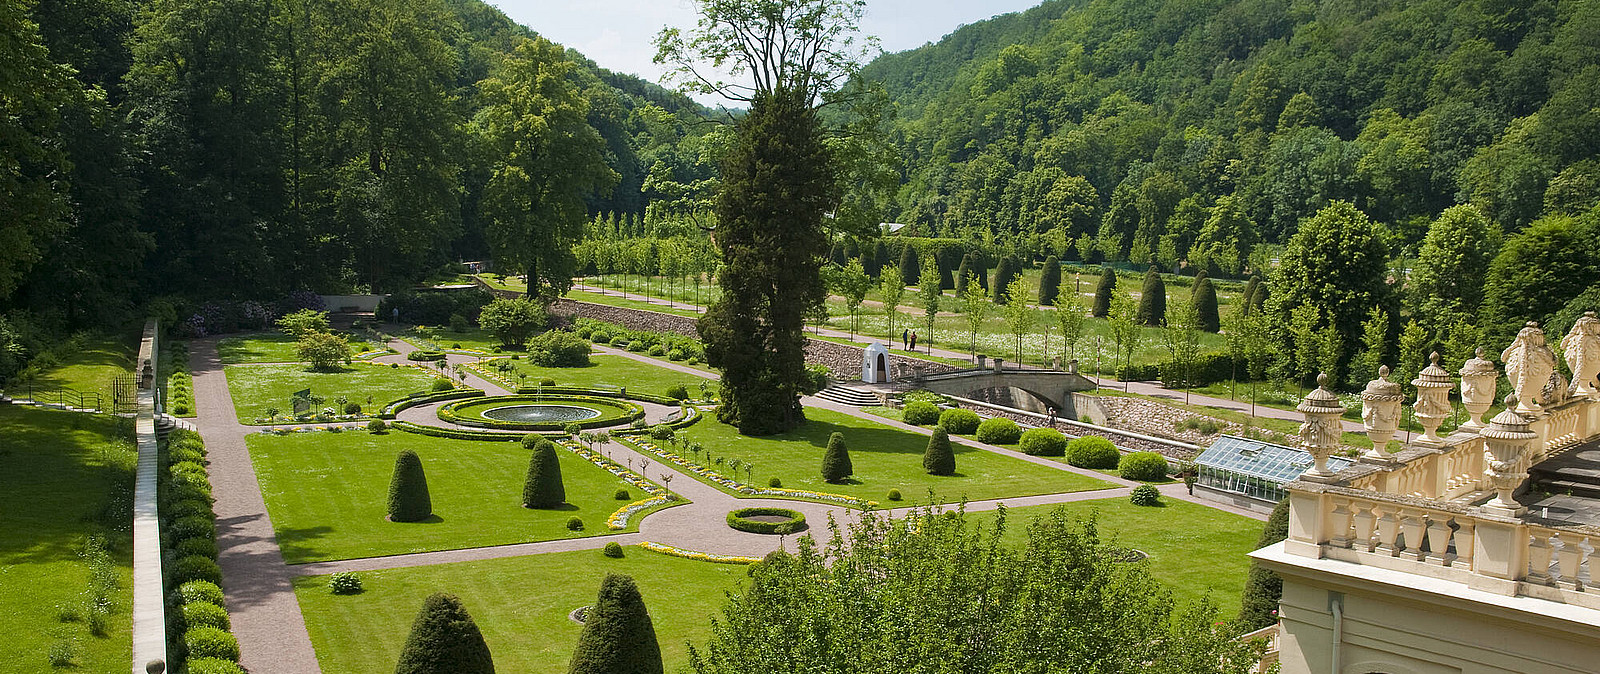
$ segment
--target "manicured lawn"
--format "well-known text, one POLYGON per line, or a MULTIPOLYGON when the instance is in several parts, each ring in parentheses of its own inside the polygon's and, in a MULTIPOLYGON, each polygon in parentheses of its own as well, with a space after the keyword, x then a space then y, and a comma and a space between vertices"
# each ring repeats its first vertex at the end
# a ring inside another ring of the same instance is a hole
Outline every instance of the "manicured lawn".
POLYGON ((127 671, 130 654, 131 556, 131 494, 136 453, 131 442, 131 428, 113 418, 4 405, 0 410, 0 548, 0 633, 4 633, 6 658, 0 659, 0 673, 51 672, 47 656, 59 644, 75 653, 78 672, 127 671), (110 592, 111 608, 102 637, 93 635, 87 623, 91 568, 79 555, 90 535, 103 537, 116 587, 110 592), (75 621, 61 621, 64 611, 78 617, 75 621))
POLYGON ((594 604, 601 579, 608 573, 630 574, 639 585, 665 659, 666 671, 675 672, 687 664, 686 642, 702 643, 709 634, 709 618, 723 605, 723 593, 736 587, 746 576, 746 566, 707 563, 670 557, 628 546, 623 559, 604 558, 598 550, 571 552, 361 573, 365 591, 357 595, 331 595, 325 576, 298 578, 294 585, 324 674, 368 674, 392 671, 416 614, 426 596, 440 590, 458 595, 483 633, 499 672, 566 672, 582 626, 567 618, 573 609, 594 604))
POLYGON ((31 386, 41 389, 70 389, 81 393, 96 392, 101 395, 104 408, 109 410, 111 405, 112 382, 118 376, 131 375, 136 355, 135 343, 130 340, 83 336, 76 337, 56 350, 60 363, 33 377, 31 386))
MULTIPOLYGON (((220 359, 225 364, 258 363, 291 363, 298 362, 297 339, 281 333, 260 333, 224 339, 218 345, 220 359)), ((362 339, 349 335, 345 335, 353 353, 359 353, 375 347, 362 339)))
POLYGON ((408 328, 399 336, 420 349, 443 350, 472 350, 486 352, 491 352, 501 349, 501 341, 494 335, 475 326, 470 326, 459 332, 447 327, 429 326, 408 328))
POLYGON ((375 435, 360 430, 341 433, 316 432, 279 436, 260 434, 248 436, 249 449, 286 561, 298 563, 527 542, 607 534, 606 517, 629 502, 612 498, 617 488, 628 488, 634 500, 646 495, 570 451, 558 450, 568 503, 565 509, 539 510, 522 508, 520 500, 529 456, 519 443, 451 440, 400 432, 375 435), (410 448, 422 459, 436 518, 422 523, 393 523, 385 520, 388 487, 397 453, 410 448), (581 517, 586 528, 580 532, 569 532, 564 525, 571 516, 581 517))
POLYGON ((571 290, 565 296, 571 300, 620 307, 645 310, 690 317, 698 317, 703 314, 687 309, 681 309, 647 302, 642 299, 633 299, 634 295, 624 298, 614 294, 602 294, 579 290, 571 290))
MULTIPOLYGON (((928 437, 826 409, 807 408, 808 422, 794 431, 767 437, 743 437, 732 427, 717 421, 711 412, 702 421, 680 432, 691 441, 701 443, 713 456, 753 463, 755 484, 765 486, 770 478, 779 477, 786 488, 848 495, 884 502, 889 489, 899 489, 907 501, 926 501, 930 488, 940 502, 1091 490, 1113 487, 1109 483, 1010 457, 953 443, 957 469, 955 476, 929 476, 921 465, 928 437), (854 469, 854 477, 846 484, 828 484, 819 477, 821 461, 831 433, 843 432, 854 469)), ((731 477, 731 469, 712 466, 731 477)))
MULTIPOLYGON (((692 396, 699 397, 699 384, 704 378, 637 361, 620 355, 602 354, 591 354, 592 365, 584 368, 548 368, 535 366, 525 360, 511 361, 518 371, 528 375, 527 384, 532 385, 545 378, 553 379, 558 385, 575 386, 624 387, 633 391, 664 396, 668 387, 681 384, 689 389, 692 396)), ((511 377, 516 381, 514 372, 511 377)))
MULTIPOLYGON (((1238 612, 1249 565, 1246 555, 1252 550, 1264 526, 1263 522, 1201 505, 1165 498, 1163 507, 1135 507, 1127 498, 1110 498, 1047 506, 1031 506, 1007 509, 1007 539, 1019 543, 1026 538, 1027 522, 1061 508, 1073 519, 1094 516, 1101 540, 1148 553, 1151 574, 1166 584, 1179 602, 1193 602, 1208 594, 1223 619, 1232 619, 1238 612)), ((995 517, 993 511, 969 514, 975 522, 988 523, 995 517)))
POLYGON ((336 406, 335 399, 341 396, 363 405, 364 409, 371 411, 392 400, 427 389, 436 377, 430 370, 403 365, 399 368, 358 362, 337 372, 315 372, 302 365, 232 365, 225 369, 234 405, 241 423, 255 423, 257 418, 265 418, 267 407, 277 407, 284 416, 292 411, 292 394, 309 387, 313 394, 325 398, 324 407, 336 406))

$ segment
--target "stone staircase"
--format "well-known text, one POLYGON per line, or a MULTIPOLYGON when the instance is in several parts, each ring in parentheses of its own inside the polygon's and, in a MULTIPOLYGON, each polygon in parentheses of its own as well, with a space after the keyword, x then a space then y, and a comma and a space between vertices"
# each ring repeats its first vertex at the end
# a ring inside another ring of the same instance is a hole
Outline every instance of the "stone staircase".
POLYGON ((1532 491, 1600 499, 1600 447, 1588 446, 1574 449, 1542 462, 1529 469, 1532 491))
POLYGON ((817 393, 817 397, 843 404, 857 407, 876 406, 881 404, 877 394, 840 385, 833 385, 817 393))

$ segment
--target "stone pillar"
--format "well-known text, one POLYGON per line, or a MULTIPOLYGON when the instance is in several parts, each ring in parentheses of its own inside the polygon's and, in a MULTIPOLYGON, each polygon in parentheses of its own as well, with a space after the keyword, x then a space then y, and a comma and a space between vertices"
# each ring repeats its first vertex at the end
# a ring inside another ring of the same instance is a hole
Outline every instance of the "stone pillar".
POLYGON ((976 364, 978 369, 984 369, 987 365, 987 355, 981 353, 976 355, 976 364))
POLYGON ((1514 492, 1528 476, 1526 471, 1527 449, 1530 443, 1538 437, 1530 428, 1530 420, 1516 412, 1518 401, 1514 392, 1506 398, 1504 410, 1492 419, 1480 433, 1490 457, 1486 471, 1487 480, 1496 493, 1496 498, 1484 507, 1492 512, 1508 516, 1520 516, 1525 509, 1513 499, 1514 492))
POLYGON ((997 374, 1001 372, 1003 368, 1004 359, 999 357, 995 357, 992 362, 992 371, 997 374))
POLYGON ((1461 425, 1462 430, 1476 431, 1486 427, 1482 417, 1493 404, 1499 372, 1493 362, 1484 358, 1486 350, 1479 346, 1475 352, 1475 357, 1467 361, 1459 372, 1461 378, 1463 407, 1468 411, 1468 420, 1461 425))
POLYGON ((1070 374, 1079 374, 1079 361, 1076 359, 1072 359, 1067 362, 1067 372, 1070 374))
POLYGON ((1386 449, 1387 444, 1394 436, 1398 428, 1404 397, 1400 384, 1387 380, 1391 369, 1385 365, 1379 368, 1378 378, 1369 382, 1362 394, 1363 408, 1362 417, 1366 433, 1374 446, 1362 455, 1362 461, 1381 463, 1392 463, 1393 459, 1386 449))
POLYGON ((1314 466, 1299 477, 1303 480, 1321 482, 1331 481, 1334 473, 1327 468, 1327 461, 1340 447, 1342 428, 1340 419, 1344 409, 1338 397, 1326 388, 1328 377, 1324 372, 1317 377, 1318 388, 1305 396, 1297 408, 1305 416, 1299 431, 1299 447, 1312 455, 1314 460, 1314 466))
POLYGON ((1596 312, 1590 311, 1579 318, 1567 335, 1561 342, 1562 351, 1572 374, 1573 396, 1586 396, 1592 399, 1600 399, 1600 387, 1597 387, 1597 375, 1600 375, 1600 319, 1596 319, 1596 312))
POLYGON ((1451 411, 1448 395, 1454 383, 1449 373, 1438 366, 1439 354, 1435 352, 1430 355, 1430 364, 1419 373, 1418 378, 1411 382, 1417 389, 1417 399, 1414 405, 1414 415, 1426 433, 1415 441, 1419 444, 1438 447, 1445 444, 1445 439, 1437 435, 1437 430, 1445 418, 1449 418, 1451 411))

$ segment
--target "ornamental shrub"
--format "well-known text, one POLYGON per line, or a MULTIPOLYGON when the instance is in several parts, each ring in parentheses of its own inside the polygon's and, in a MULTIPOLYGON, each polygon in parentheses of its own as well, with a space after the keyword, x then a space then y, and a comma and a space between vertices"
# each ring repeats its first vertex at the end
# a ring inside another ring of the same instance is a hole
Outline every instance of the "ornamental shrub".
POLYGON ((182 500, 171 501, 168 506, 164 509, 163 514, 173 518, 182 518, 192 516, 197 516, 214 519, 214 513, 210 501, 202 498, 187 498, 182 500))
POLYGON ((435 593, 426 599, 414 622, 397 664, 395 674, 493 674, 494 668, 490 652, 479 629, 458 598, 451 594, 435 593))
POLYGON ((790 509, 774 507, 758 507, 742 508, 729 512, 725 518, 729 528, 752 533, 772 535, 785 535, 795 533, 805 528, 806 519, 803 513, 790 509), (777 516, 788 518, 783 521, 772 522, 750 519, 758 516, 777 516))
POLYGON ((603 555, 609 558, 624 558, 624 551, 621 545, 614 541, 608 543, 604 546, 603 555))
POLYGON ((1114 444, 1104 437, 1096 436, 1085 436, 1071 440, 1067 445, 1066 457, 1069 464, 1080 468, 1097 469, 1108 469, 1117 467, 1120 455, 1114 444))
POLYGON ((902 418, 906 423, 919 426, 937 423, 941 413, 937 406, 930 402, 918 401, 909 403, 902 409, 902 418))
POLYGON ((208 602, 186 603, 182 609, 185 625, 191 629, 201 627, 211 627, 225 631, 231 628, 230 620, 226 610, 219 606, 208 602))
POLYGON ((624 335, 617 335, 610 340, 609 345, 615 347, 624 348, 629 345, 630 341, 628 337, 624 335))
POLYGON ((448 355, 441 351, 423 350, 416 350, 407 354, 407 359, 413 361, 420 361, 424 362, 445 360, 448 355))
POLYGON ((308 309, 301 310, 286 314, 276 321, 276 327, 282 332, 291 337, 299 338, 309 334, 330 331, 330 326, 327 312, 308 309))
POLYGON ((374 419, 367 424, 367 429, 370 433, 377 434, 381 434, 385 433, 387 429, 387 425, 385 421, 380 419, 374 419))
POLYGON ((448 379, 442 377, 434 379, 430 388, 432 392, 443 392, 453 390, 455 387, 454 383, 448 379))
POLYGON ((897 489, 890 489, 887 495, 888 500, 893 501, 898 501, 902 500, 902 496, 901 492, 897 489))
POLYGON ((1106 318, 1109 312, 1111 297, 1116 289, 1117 279, 1113 268, 1107 266, 1103 268, 1100 280, 1096 290, 1092 306, 1091 315, 1097 318, 1106 318))
POLYGON ((1160 495, 1157 489, 1150 485, 1140 485, 1132 490, 1130 497, 1130 501, 1137 506, 1155 506, 1160 504, 1160 495))
POLYGON ((177 557, 200 556, 216 560, 218 552, 214 539, 205 537, 192 537, 179 540, 174 547, 174 551, 177 557))
POLYGON ((649 613, 632 578, 622 574, 608 574, 602 582, 597 600, 589 612, 568 670, 568 674, 663 674, 664 668, 657 639, 649 613))
POLYGON ((195 580, 201 580, 220 585, 221 579, 221 572, 217 562, 207 557, 196 555, 191 555, 179 558, 174 564, 171 573, 173 582, 179 584, 195 580))
POLYGON ((1209 278, 1202 278, 1195 283, 1192 292, 1192 302, 1198 314, 1201 330, 1206 332, 1215 333, 1220 330, 1220 318, 1218 304, 1218 298, 1214 286, 1209 278))
MULTIPOLYGON (((1238 620, 1250 630, 1260 629, 1278 623, 1277 613, 1282 593, 1282 579, 1274 572, 1252 562, 1242 597, 1241 609, 1238 620)), ((1265 527, 1256 544, 1257 549, 1281 542, 1287 537, 1288 529, 1289 501, 1285 498, 1279 502, 1268 519, 1265 527)))
POLYGON ((660 343, 652 346, 646 351, 647 355, 654 357, 663 357, 665 354, 665 349, 660 343))
MULTIPOLYGON (((527 508, 557 508, 565 502, 565 494, 561 471, 554 443, 546 439, 540 438, 532 449, 522 497, 522 505, 527 508)), ((528 441, 524 437, 524 445, 528 441)))
POLYGON ((666 424, 656 424, 649 427, 649 434, 652 439, 662 441, 672 438, 675 434, 675 430, 670 426, 666 424))
POLYGON ((361 413, 361 405, 356 402, 347 402, 343 409, 344 413, 348 415, 357 415, 361 413))
POLYGON ((210 518, 198 515, 179 518, 171 524, 168 530, 173 539, 181 539, 198 537, 207 538, 215 538, 215 524, 210 518))
POLYGON ((1168 463, 1162 455, 1154 452, 1133 452, 1122 456, 1118 464, 1118 469, 1121 476, 1126 479, 1142 481, 1158 481, 1166 478, 1168 463))
POLYGON ((675 384, 666 389, 666 396, 676 400, 684 400, 689 398, 688 388, 682 384, 675 384))
POLYGON ((992 444, 1013 444, 1017 443, 1022 433, 1021 428, 1012 420, 999 417, 984 420, 977 429, 976 438, 981 442, 992 444))
POLYGON ((212 627, 196 627, 185 632, 184 641, 190 658, 214 658, 234 662, 239 659, 239 648, 236 638, 231 634, 223 630, 212 627))
POLYGON ((1061 278, 1061 269, 1059 259, 1054 255, 1050 255, 1045 260, 1042 267, 1039 288, 1039 305, 1054 306, 1056 298, 1058 297, 1061 278))
POLYGON ((397 457, 388 494, 387 514, 390 521, 397 522, 419 522, 432 515, 431 500, 424 470, 419 457, 414 451, 408 449, 400 452, 397 457))
POLYGON ((632 340, 627 343, 626 348, 628 351, 637 353, 643 351, 646 347, 644 342, 640 340, 632 340))
POLYGON ((188 674, 245 674, 244 670, 235 662, 216 658, 191 658, 186 661, 188 674))
POLYGON ((973 410, 959 409, 947 409, 940 413, 938 420, 938 425, 943 427, 950 433, 960 435, 966 435, 974 433, 979 426, 982 420, 973 410))
POLYGON ((941 427, 936 427, 927 445, 923 459, 923 465, 927 473, 934 475, 948 476, 955 473, 955 459, 947 431, 941 427))
POLYGON ((1060 432, 1052 428, 1034 428, 1023 432, 1019 440, 1019 449, 1027 454, 1037 456, 1063 456, 1067 443, 1066 437, 1060 432))
POLYGON ((496 298, 483 308, 478 318, 479 325, 496 336, 504 348, 521 347, 533 333, 544 327, 549 319, 541 303, 525 297, 519 298, 496 298))
POLYGON ((1152 266, 1146 273, 1141 291, 1141 295, 1137 311, 1137 320, 1141 325, 1152 326, 1159 326, 1164 324, 1166 307, 1166 294, 1165 283, 1156 267, 1152 266))
POLYGON ((771 477, 768 483, 770 488, 777 489, 782 488, 782 480, 778 477, 771 477))
POLYGON ((184 603, 208 602, 218 606, 224 606, 224 594, 218 585, 209 581, 197 580, 183 583, 178 587, 178 594, 184 603))
POLYGON ((338 572, 331 576, 329 582, 329 589, 334 594, 342 595, 357 594, 362 592, 364 588, 363 582, 360 576, 354 572, 338 572))
POLYGON ((614 499, 616 500, 623 501, 630 500, 631 496, 628 490, 619 488, 614 493, 614 499))
POLYGON ((669 360, 674 361, 682 361, 688 358, 688 353, 684 350, 680 348, 674 348, 669 350, 666 355, 669 360))
POLYGON ((573 333, 555 330, 551 330, 534 337, 528 344, 528 360, 534 364, 543 367, 559 367, 563 368, 586 367, 591 364, 590 355, 591 348, 589 343, 573 333))
POLYGON ((566 528, 570 531, 581 531, 585 528, 581 518, 572 515, 565 523, 566 528))
POLYGON ((828 483, 840 483, 853 474, 853 466, 847 450, 844 438, 842 433, 835 432, 830 437, 821 467, 822 478, 828 483))

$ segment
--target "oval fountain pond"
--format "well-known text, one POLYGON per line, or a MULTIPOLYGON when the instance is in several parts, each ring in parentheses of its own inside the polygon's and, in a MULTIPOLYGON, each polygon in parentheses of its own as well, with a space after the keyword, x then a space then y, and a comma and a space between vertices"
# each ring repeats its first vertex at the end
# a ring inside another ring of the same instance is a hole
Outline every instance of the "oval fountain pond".
POLYGON ((481 413, 484 417, 500 421, 523 423, 562 423, 580 421, 600 416, 601 412, 594 409, 569 405, 541 404, 529 404, 492 408, 481 413))

